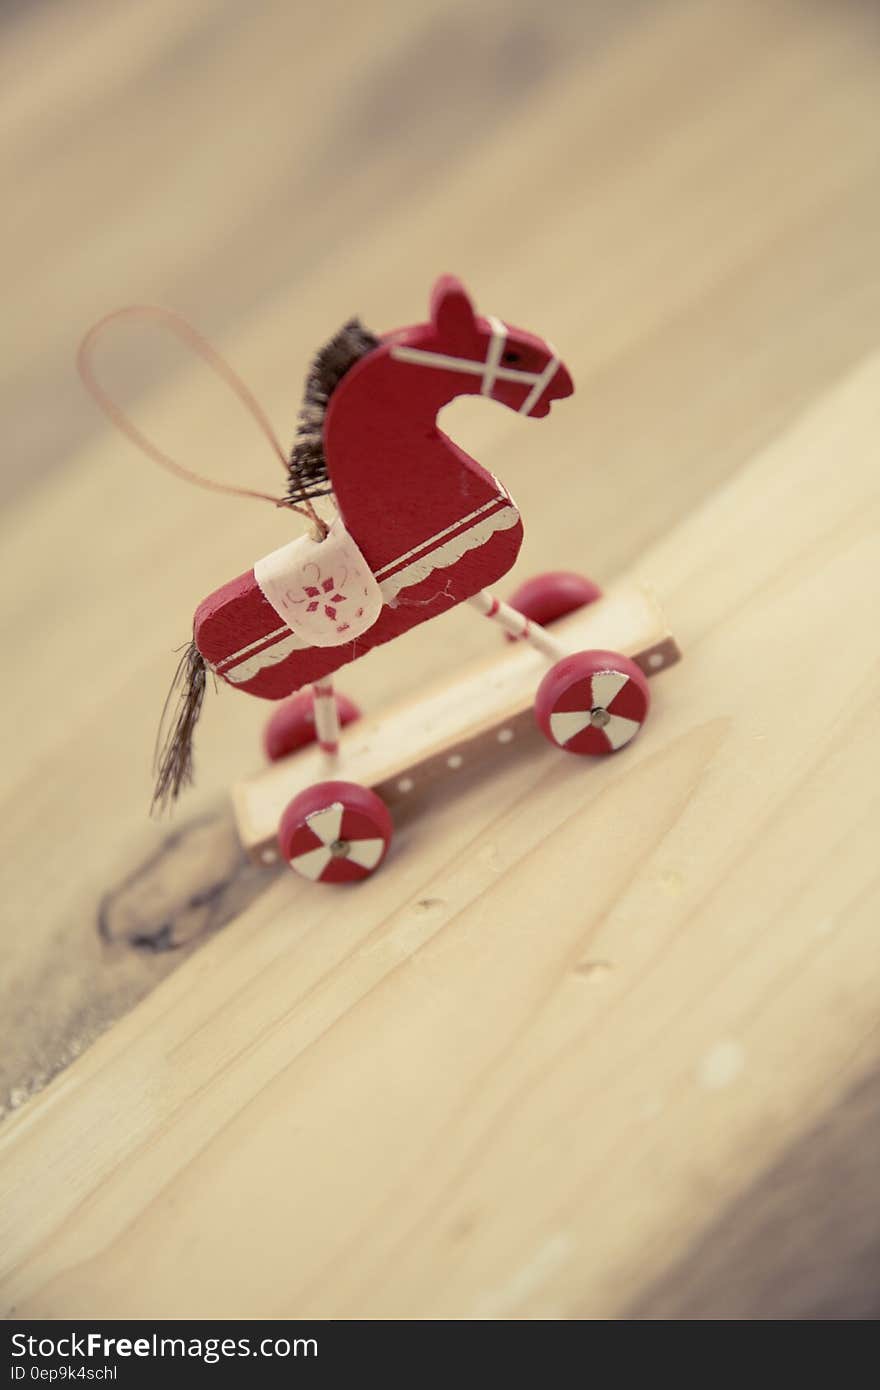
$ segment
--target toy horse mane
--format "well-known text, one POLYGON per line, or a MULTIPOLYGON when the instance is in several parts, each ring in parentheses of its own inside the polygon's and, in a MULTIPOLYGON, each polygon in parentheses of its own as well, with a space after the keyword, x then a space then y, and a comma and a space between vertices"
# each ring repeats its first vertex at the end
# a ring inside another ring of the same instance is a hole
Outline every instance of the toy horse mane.
POLYGON ((332 492, 324 449, 323 426, 330 398, 342 379, 354 364, 379 345, 380 340, 362 325, 359 319, 352 318, 314 355, 306 381, 296 438, 288 463, 289 480, 286 495, 288 501, 296 503, 328 495, 332 492))
MULTIPOLYGON (((381 341, 353 316, 313 356, 305 384, 296 437, 288 462, 288 484, 285 499, 294 504, 332 494, 323 439, 323 426, 330 399, 346 373, 381 341)), ((181 789, 193 781, 192 740, 206 691, 206 663, 193 640, 184 649, 167 698, 162 721, 176 700, 176 714, 164 737, 160 726, 155 762, 156 781, 152 807, 164 807, 176 799, 181 789)))

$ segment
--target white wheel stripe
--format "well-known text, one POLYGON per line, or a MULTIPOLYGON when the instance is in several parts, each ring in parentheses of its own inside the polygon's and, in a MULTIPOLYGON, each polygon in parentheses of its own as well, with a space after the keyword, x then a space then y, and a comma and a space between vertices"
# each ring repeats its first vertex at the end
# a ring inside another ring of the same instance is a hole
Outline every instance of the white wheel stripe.
POLYGON ((341 823, 344 809, 342 804, 337 802, 306 817, 306 822, 309 828, 324 845, 330 845, 340 838, 341 823))
POLYGON ((589 725, 591 720, 591 711, 572 711, 570 712, 556 712, 550 715, 550 724, 551 732, 555 742, 560 745, 564 745, 589 725))
POLYGON ((592 703, 594 707, 608 708, 614 698, 627 683, 629 679, 627 675, 614 671, 596 673, 592 678, 592 703))
POLYGON ((604 726, 602 731, 615 751, 630 741, 641 727, 640 722, 612 714, 608 723, 604 726))
POLYGON ((290 860, 291 867, 310 880, 317 881, 327 866, 331 861, 332 856, 330 851, 327 847, 323 846, 295 857, 290 860))
POLYGON ((356 864, 367 869, 373 869, 379 861, 385 846, 385 840, 380 838, 352 841, 347 858, 356 864))

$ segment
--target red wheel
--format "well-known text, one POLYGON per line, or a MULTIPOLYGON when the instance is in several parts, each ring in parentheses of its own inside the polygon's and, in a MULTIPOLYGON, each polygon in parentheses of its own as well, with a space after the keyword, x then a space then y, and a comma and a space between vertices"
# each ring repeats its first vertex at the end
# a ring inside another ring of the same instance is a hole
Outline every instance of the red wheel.
MULTIPOLYGON (((542 626, 548 626, 558 619, 592 603, 602 596, 602 591, 594 582, 581 575, 571 572, 560 571, 543 573, 533 577, 520 585, 508 601, 511 606, 530 620, 542 626)), ((520 640, 508 634, 509 640, 520 640)))
POLYGON ((282 815, 278 833, 280 852, 296 872, 313 881, 332 883, 354 882, 367 877, 376 870, 384 858, 391 840, 393 829, 390 814, 381 799, 372 791, 357 784, 343 781, 327 781, 307 788, 291 801, 282 815))
MULTIPOLYGON (((310 687, 283 701, 273 713, 265 726, 263 737, 264 752, 270 761, 279 760, 315 740, 314 703, 313 693, 310 687)), ((360 709, 347 697, 337 692, 336 697, 340 725, 345 726, 360 717, 360 709)))
POLYGON ((609 651, 586 651, 565 658, 552 667, 541 682, 535 699, 535 712, 538 724, 549 741, 568 752, 580 755, 605 755, 624 747, 638 732, 647 715, 650 699, 647 679, 637 665, 627 657, 609 651))

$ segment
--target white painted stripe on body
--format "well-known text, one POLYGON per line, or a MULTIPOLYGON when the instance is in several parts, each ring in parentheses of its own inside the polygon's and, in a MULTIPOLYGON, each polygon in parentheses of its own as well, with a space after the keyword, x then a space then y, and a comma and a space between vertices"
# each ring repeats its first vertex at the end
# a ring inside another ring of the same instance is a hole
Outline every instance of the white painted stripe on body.
POLYGON ((306 644, 288 629, 286 636, 282 637, 267 647, 241 661, 232 657, 232 663, 222 671, 223 678, 233 684, 243 684, 252 679, 265 669, 280 663, 295 651, 306 649, 306 644))
POLYGON ((466 553, 487 543, 496 532, 512 528, 520 521, 520 514, 513 505, 505 505, 479 522, 418 558, 380 583, 386 604, 391 603, 400 591, 420 583, 435 570, 452 567, 466 553))
POLYGON ((267 633, 236 652, 224 658, 213 668, 219 672, 224 667, 243 658, 265 643, 282 638, 290 630, 286 624, 267 633))
POLYGON ((404 561, 435 545, 448 535, 497 506, 504 499, 500 498, 493 498, 478 508, 443 529, 383 566, 375 572, 375 577, 380 580, 404 561))

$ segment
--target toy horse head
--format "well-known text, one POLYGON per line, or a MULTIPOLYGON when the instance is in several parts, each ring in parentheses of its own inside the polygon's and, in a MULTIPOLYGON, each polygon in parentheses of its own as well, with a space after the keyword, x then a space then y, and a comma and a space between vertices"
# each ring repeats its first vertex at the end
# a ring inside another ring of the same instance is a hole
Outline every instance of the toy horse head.
MULTIPOLYGON (((362 349, 334 384, 320 429, 325 472, 344 523, 374 570, 379 571, 410 549, 461 523, 462 518, 507 492, 497 480, 442 432, 436 420, 441 409, 459 395, 482 395, 528 417, 546 417, 553 401, 573 393, 569 373, 551 346, 542 338, 494 318, 478 316, 460 280, 444 275, 434 284, 428 321, 392 331, 379 338, 361 337, 362 349)), ((518 544, 513 531, 507 569, 514 561, 518 544)), ((346 342, 354 342, 350 324, 344 331, 346 342)))
POLYGON ((288 462, 290 502, 348 491, 345 474, 354 475, 355 489, 363 489, 365 472, 372 472, 376 446, 386 434, 423 439, 441 407, 461 394, 477 394, 496 400, 516 412, 534 418, 548 415, 552 401, 569 396, 573 390, 570 374, 548 341, 493 316, 479 317, 460 279, 444 274, 433 284, 428 321, 375 336, 356 319, 349 320, 314 356, 306 385, 297 439, 288 462))
POLYGON ((569 396, 573 390, 571 377, 551 345, 534 334, 508 324, 494 316, 478 317, 463 285, 455 276, 443 275, 435 283, 431 298, 429 323, 392 336, 391 355, 395 360, 428 370, 451 374, 456 394, 479 394, 493 399, 526 416, 542 417, 548 414, 552 401, 569 396))

